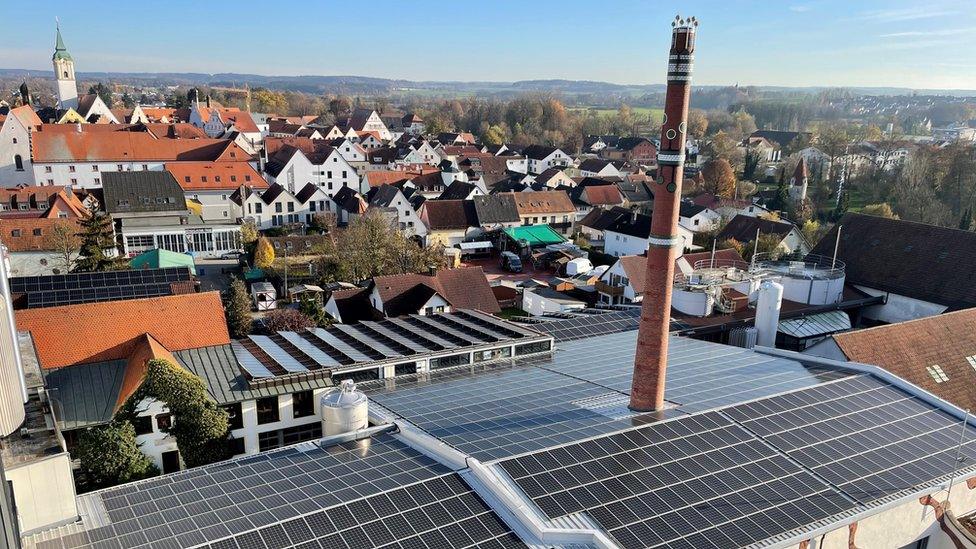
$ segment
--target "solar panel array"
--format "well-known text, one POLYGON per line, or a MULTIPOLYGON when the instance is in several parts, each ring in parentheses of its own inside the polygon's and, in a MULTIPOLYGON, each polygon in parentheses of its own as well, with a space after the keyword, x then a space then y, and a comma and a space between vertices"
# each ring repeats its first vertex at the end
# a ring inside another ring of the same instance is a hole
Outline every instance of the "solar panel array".
POLYGON ((411 357, 454 349, 515 341, 541 340, 545 336, 476 311, 459 310, 449 313, 427 316, 418 315, 375 322, 362 322, 348 325, 338 324, 327 329, 315 328, 300 332, 283 332, 270 336, 254 336, 234 342, 233 350, 239 364, 252 379, 265 378, 325 368, 336 369, 346 366, 411 357))
POLYGON ((15 277, 10 279, 11 294, 22 294, 26 296, 26 308, 35 308, 161 296, 173 295, 172 284, 192 280, 190 270, 186 267, 173 267, 169 268, 83 273, 43 276, 15 277))
POLYGON ((855 504, 718 412, 711 411, 506 460, 500 465, 551 520, 584 511, 625 548, 663 547, 695 549, 741 547, 853 508, 855 504))
POLYGON ((505 549, 525 546, 494 512, 469 488, 457 474, 450 474, 320 511, 282 523, 242 533, 207 545, 211 549, 282 548, 294 547, 332 549, 379 547, 394 549, 459 549, 466 548, 505 549))
POLYGON ((517 368, 507 364, 450 370, 433 374, 410 375, 380 382, 359 385, 373 402, 408 420, 438 438, 480 459, 495 459, 625 428, 638 419, 627 408, 627 396, 598 385, 546 370, 525 366, 538 361, 522 360, 517 368))
MULTIPOLYGON (((705 410, 819 384, 825 381, 846 376, 842 372, 803 367, 799 362, 755 353, 750 350, 680 337, 672 336, 669 341, 666 399, 681 406, 681 410, 687 412, 705 410)), ((548 369, 605 386, 614 390, 629 394, 633 375, 633 359, 636 348, 636 335, 632 332, 601 336, 599 346, 588 340, 559 343, 560 352, 551 361, 540 365, 548 369)))
POLYGON ((262 528, 326 508, 343 504, 449 473, 448 469, 387 434, 378 434, 369 439, 327 447, 311 442, 163 476, 156 479, 105 490, 97 494, 107 511, 111 524, 53 540, 38 542, 38 549, 85 547, 189 547, 222 539, 236 533, 262 528))
POLYGON ((871 503, 910 490, 953 473, 958 444, 962 438, 960 470, 976 463, 976 430, 969 426, 964 433, 962 422, 906 393, 873 377, 859 376, 797 392, 736 406, 727 410, 728 415, 862 503, 871 503))
POLYGON ((625 310, 609 312, 602 314, 583 315, 573 318, 541 323, 532 325, 533 329, 551 335, 558 341, 568 341, 602 335, 633 330, 637 329, 640 319, 640 307, 636 307, 625 310))

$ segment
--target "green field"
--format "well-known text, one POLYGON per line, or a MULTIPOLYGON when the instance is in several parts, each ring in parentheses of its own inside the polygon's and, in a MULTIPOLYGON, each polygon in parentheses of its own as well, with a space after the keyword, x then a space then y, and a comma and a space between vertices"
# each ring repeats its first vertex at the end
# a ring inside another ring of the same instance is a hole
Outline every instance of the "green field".
MULTIPOLYGON (((655 120, 663 120, 663 108, 639 107, 631 107, 632 111, 635 115, 644 116, 650 115, 654 117, 655 120)), ((614 108, 592 107, 573 107, 568 110, 580 112, 594 112, 603 116, 612 116, 616 115, 619 109, 614 108)))

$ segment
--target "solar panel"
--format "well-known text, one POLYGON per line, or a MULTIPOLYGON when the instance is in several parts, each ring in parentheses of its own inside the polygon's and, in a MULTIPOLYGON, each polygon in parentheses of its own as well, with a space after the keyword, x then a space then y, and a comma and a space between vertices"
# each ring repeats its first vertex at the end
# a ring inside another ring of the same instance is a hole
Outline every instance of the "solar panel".
MULTIPOLYGON (((795 361, 763 355, 744 349, 681 337, 672 336, 669 341, 666 399, 681 406, 682 411, 699 411, 810 386, 847 375, 840 372, 807 368, 795 361)), ((636 348, 636 332, 631 331, 600 336, 598 340, 583 339, 558 343, 556 355, 549 361, 538 362, 539 366, 629 394, 633 376, 633 359, 636 348)))
POLYGON ((553 372, 527 366, 532 361, 523 359, 519 368, 503 363, 466 369, 457 368, 431 374, 397 377, 392 388, 384 383, 368 383, 360 386, 373 401, 459 449, 483 460, 505 457, 581 438, 605 433, 627 427, 639 419, 626 408, 626 396, 607 388, 553 372))
POLYGON ((574 318, 543 323, 532 326, 538 331, 551 335, 558 341, 566 341, 638 329, 640 317, 640 307, 635 307, 621 311, 615 311, 600 315, 587 315, 574 318))
POLYGON ((953 473, 956 450, 962 436, 963 443, 958 452, 965 460, 959 466, 960 470, 971 469, 976 461, 976 429, 968 426, 964 433, 961 421, 878 379, 867 376, 858 376, 796 392, 730 408, 727 415, 767 440, 862 503, 869 503, 928 484, 953 473))
POLYGON ((324 352, 310 343, 304 338, 296 332, 279 332, 280 335, 304 353, 309 356, 319 364, 327 368, 332 368, 342 365, 335 358, 324 352))
POLYGON ((10 285, 12 294, 22 294, 27 298, 23 306, 34 308, 138 298, 155 297, 173 294, 172 283, 186 281, 193 279, 187 267, 172 268, 101 272, 97 273, 76 273, 61 275, 22 277, 11 278, 10 285))
POLYGON ((366 547, 443 548, 492 547, 496 548, 525 547, 504 523, 463 481, 457 474, 450 474, 338 506, 308 514, 290 521, 242 533, 208 546, 213 549, 232 547, 248 548, 309 546, 340 549, 366 547))
POLYGON ((239 341, 231 340, 231 348, 238 363, 247 373, 252 379, 274 377, 274 373, 272 372, 246 349, 239 341))
POLYGON ((370 357, 337 337, 329 331, 319 328, 312 328, 309 332, 351 358, 356 362, 370 362, 374 360, 370 357))
POLYGON ((584 511, 625 548, 662 547, 724 548, 744 546, 853 508, 857 505, 717 411, 685 417, 501 461, 502 467, 551 520, 584 511))
POLYGON ((263 351, 267 354, 280 366, 289 373, 306 372, 309 370, 284 350, 273 342, 269 337, 261 335, 252 335, 248 338, 253 342, 263 351))
POLYGON ((402 353, 393 349, 382 342, 361 331, 357 330, 352 326, 343 324, 335 324, 332 328, 359 340, 363 340, 374 350, 380 353, 387 358, 392 358, 405 356, 402 353))
MULTIPOLYGON (((163 476, 143 482, 124 485, 93 494, 105 506, 111 524, 75 534, 73 547, 108 546, 135 547, 147 544, 152 547, 188 547, 213 542, 238 533, 262 529, 262 536, 284 531, 286 540, 301 529, 290 520, 330 507, 343 506, 354 501, 450 473, 446 468, 387 434, 378 434, 369 439, 325 447, 311 442, 163 476)), ((336 519, 339 515, 328 511, 327 516, 336 519)), ((257 546, 285 546, 266 543, 257 546)))
POLYGON ((426 353, 441 350, 440 346, 428 339, 424 338, 406 336, 405 334, 394 331, 387 322, 377 322, 363 321, 356 326, 365 326, 387 337, 396 341, 412 350, 416 353, 426 353))
POLYGON ((418 326, 423 326, 440 334, 444 334, 466 345, 477 345, 493 339, 485 336, 476 335, 469 331, 463 331, 442 322, 438 315, 427 316, 419 315, 410 315, 410 319, 418 326))
POLYGON ((437 334, 429 331, 420 329, 403 319, 397 318, 391 318, 386 320, 391 326, 413 335, 435 343, 445 349, 452 349, 460 346, 453 341, 441 337, 437 334))

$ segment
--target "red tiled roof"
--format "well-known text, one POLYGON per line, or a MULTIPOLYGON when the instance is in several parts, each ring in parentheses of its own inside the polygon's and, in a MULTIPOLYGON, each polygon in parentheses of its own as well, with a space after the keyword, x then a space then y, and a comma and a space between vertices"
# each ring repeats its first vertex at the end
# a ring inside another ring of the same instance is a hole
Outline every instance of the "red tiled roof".
POLYGON ((611 184, 609 185, 596 185, 586 186, 583 191, 586 197, 586 202, 593 206, 600 205, 619 205, 624 202, 621 193, 616 185, 611 184))
POLYGON ((76 219, 41 218, 36 216, 28 218, 18 218, 0 217, 0 241, 12 252, 53 251, 53 247, 48 242, 48 238, 53 228, 60 223, 66 223, 79 230, 76 219))
POLYGON ((38 162, 87 162, 104 161, 108 162, 169 161, 198 161, 224 159, 232 161, 248 161, 251 157, 232 141, 217 139, 179 139, 155 138, 152 134, 145 132, 117 131, 107 132, 48 131, 45 124, 42 130, 34 132, 32 136, 33 161, 38 162))
POLYGON ((205 107, 201 106, 199 109, 202 120, 209 120, 211 116, 211 112, 216 112, 225 124, 233 124, 235 128, 242 132, 249 133, 255 133, 260 131, 250 114, 237 108, 223 107, 205 107))
POLYGON ((129 358, 138 339, 148 333, 169 351, 175 351, 230 343, 220 297, 217 291, 121 301, 91 303, 15 311, 17 330, 31 332, 42 368, 51 369, 86 363, 129 358))
POLYGON ((833 335, 834 340, 849 360, 879 366, 962 408, 971 410, 976 408, 976 369, 967 357, 976 356, 976 308, 959 311, 905 322, 833 335), (938 365, 948 379, 938 384, 927 368, 938 365))
POLYGON ((184 191, 201 190, 236 190, 243 184, 254 188, 263 189, 268 187, 267 182, 246 162, 176 162, 165 164, 165 169, 171 173, 184 191))
POLYGON ((115 412, 140 388, 147 372, 149 361, 155 359, 163 359, 176 366, 181 365, 167 349, 149 334, 143 334, 135 339, 132 346, 132 352, 125 367, 121 388, 114 408, 115 412))
POLYGON ((370 187, 378 187, 387 184, 392 184, 403 180, 433 173, 439 173, 440 170, 436 168, 424 168, 420 171, 412 170, 383 170, 369 171, 364 174, 364 177, 370 187))

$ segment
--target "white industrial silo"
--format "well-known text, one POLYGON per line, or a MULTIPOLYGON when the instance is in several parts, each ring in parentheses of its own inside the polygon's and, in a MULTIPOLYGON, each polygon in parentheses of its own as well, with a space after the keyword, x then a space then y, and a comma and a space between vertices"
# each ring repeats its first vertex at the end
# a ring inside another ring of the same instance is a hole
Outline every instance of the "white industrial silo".
POLYGON ((756 344, 762 346, 775 347, 775 343, 784 289, 783 285, 775 281, 767 279, 762 282, 759 287, 756 307, 755 326, 758 332, 756 344))
POLYGON ((326 436, 342 434, 368 427, 368 400, 365 394, 357 390, 354 381, 346 379, 342 381, 341 386, 333 389, 323 396, 321 402, 321 410, 323 426, 323 434, 326 436))
POLYGON ((8 436, 20 427, 25 418, 25 409, 24 405, 27 400, 26 386, 15 325, 8 279, 9 265, 5 246, 0 248, 0 308, 0 436, 8 436))

